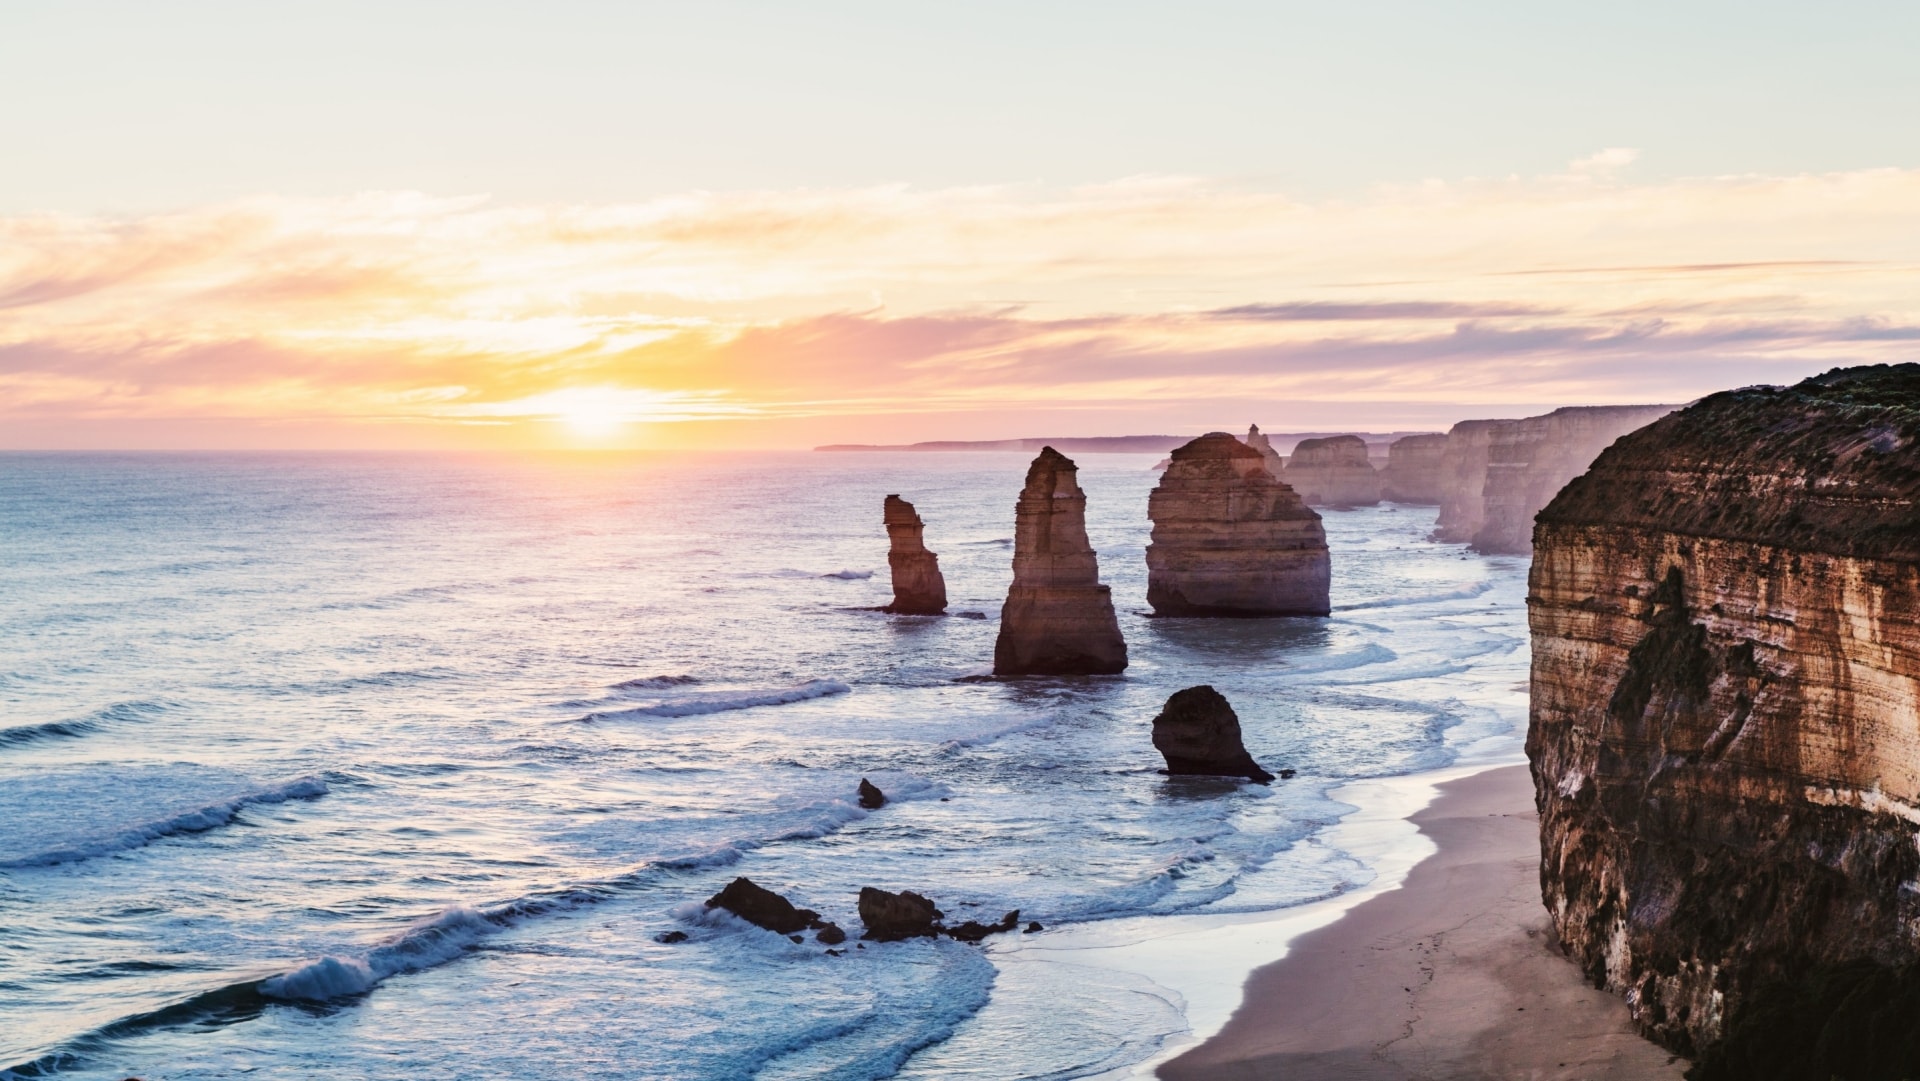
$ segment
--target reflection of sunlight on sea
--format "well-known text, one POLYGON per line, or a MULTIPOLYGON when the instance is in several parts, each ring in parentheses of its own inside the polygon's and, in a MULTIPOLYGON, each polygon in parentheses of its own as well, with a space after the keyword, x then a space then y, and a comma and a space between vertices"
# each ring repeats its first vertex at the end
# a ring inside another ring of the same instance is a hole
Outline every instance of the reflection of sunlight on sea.
POLYGON ((1511 750, 1524 714, 1524 561, 1484 559, 1426 541, 1431 508, 1387 507, 1325 515, 1336 566, 1331 619, 1161 621, 1143 613, 1150 456, 1084 457, 1090 524, 1134 662, 1123 678, 1005 683, 981 679, 1007 580, 1012 502, 1027 461, 1018 455, 792 455, 540 460, 364 456, 14 458, 5 476, 4 589, 17 616, 0 630, 9 718, 0 737, 0 820, 30 824, 0 855, 0 921, 18 943, 0 973, 18 992, 0 1003, 0 1067, 66 1052, 76 1076, 212 1077, 260 1068, 339 1078, 434 1072, 577 1076, 585 1062, 628 1077, 886 1076, 1074 1076, 1137 1059, 1184 1025, 1177 1008, 1118 971, 1055 988, 1031 985, 959 943, 876 945, 841 956, 731 923, 674 915, 744 873, 852 928, 861 885, 926 891, 960 919, 1018 909, 1054 928, 1178 913, 1248 913, 1325 897, 1369 880, 1368 864, 1318 840, 1345 809, 1325 794, 1342 780, 1439 768, 1469 746, 1511 750), (1204 681, 1230 697, 1257 759, 1299 774, 1270 788, 1159 776, 1146 725, 1170 691, 1204 681), (915 501, 945 572, 957 619, 889 618, 880 498, 891 491, 915 501), (897 797, 876 814, 854 804, 862 775, 897 797), (1048 1039, 978 1039, 982 1027, 1043 1026, 1048 1039))

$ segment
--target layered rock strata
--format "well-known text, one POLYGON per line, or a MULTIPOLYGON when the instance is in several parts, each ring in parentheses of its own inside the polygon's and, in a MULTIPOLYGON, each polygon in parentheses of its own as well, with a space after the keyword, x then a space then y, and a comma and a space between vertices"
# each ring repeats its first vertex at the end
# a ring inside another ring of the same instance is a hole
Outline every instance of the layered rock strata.
POLYGON ((1674 405, 1640 406, 1569 407, 1541 416, 1503 423, 1493 428, 1487 450, 1486 474, 1483 485, 1481 523, 1471 536, 1473 550, 1488 554, 1524 554, 1530 550, 1535 515, 1573 478, 1582 474, 1609 443, 1674 411, 1674 405))
POLYGON ((891 494, 884 499, 883 520, 891 543, 888 555, 894 599, 884 610, 898 614, 942 614, 947 606, 946 590, 937 555, 926 548, 923 538, 924 524, 911 503, 891 494))
POLYGON ((1448 435, 1436 433, 1402 437, 1389 444, 1388 465, 1381 472, 1382 497, 1387 501, 1411 504, 1438 504, 1441 500, 1441 469, 1448 443, 1448 435))
POLYGON ((1330 437, 1301 440, 1287 461, 1284 478, 1310 506, 1354 507, 1378 504, 1381 497, 1380 477, 1370 462, 1367 445, 1358 435, 1342 435, 1330 437))
POLYGON ((1228 776, 1245 778, 1264 784, 1272 781, 1275 775, 1258 766, 1244 746, 1239 719, 1228 701, 1211 686, 1202 685, 1175 692, 1152 722, 1152 742, 1165 758, 1168 775, 1228 776))
POLYGON ((1146 555, 1148 570, 1147 600, 1157 614, 1177 616, 1326 615, 1329 611, 1330 562, 1322 521, 1292 489, 1269 473, 1262 455, 1227 433, 1209 433, 1174 451, 1172 463, 1150 496, 1147 514, 1154 524, 1146 555))
POLYGON ((995 650, 994 672, 998 675, 1060 675, 1115 674, 1126 668, 1127 654, 1108 587, 1099 582, 1097 559, 1085 532, 1085 496, 1077 483, 1077 466, 1049 446, 1032 462, 1016 507, 1014 578, 1003 608, 995 650))
POLYGON ((1529 602, 1533 652, 1528 750, 1541 817, 1542 893, 1564 947, 1595 983, 1623 993, 1639 1026, 1671 1049, 1701 1056, 1700 1077, 1866 1077, 1832 1056, 1911 1055, 1911 1018, 1882 1025, 1871 986, 1911 993, 1920 956, 1920 509, 1920 364, 1835 371, 1792 387, 1724 392, 1621 438, 1541 512, 1535 531, 1529 602))
POLYGON ((1487 473, 1488 453, 1495 430, 1512 421, 1492 420, 1470 420, 1457 423, 1449 431, 1439 470, 1439 513, 1432 540, 1450 543, 1469 543, 1484 524, 1484 487, 1487 473))

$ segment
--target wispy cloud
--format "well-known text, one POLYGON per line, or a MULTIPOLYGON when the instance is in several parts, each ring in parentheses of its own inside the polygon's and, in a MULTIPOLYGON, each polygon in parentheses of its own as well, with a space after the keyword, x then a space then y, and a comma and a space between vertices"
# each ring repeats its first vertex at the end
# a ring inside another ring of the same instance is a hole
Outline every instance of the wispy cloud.
POLYGON ((864 418, 894 410, 952 416, 954 435, 1074 401, 1151 409, 1159 400, 1217 400, 1240 412, 1258 402, 1551 402, 1679 400, 1729 384, 1791 378, 1826 365, 1908 357, 1920 331, 1920 305, 1910 289, 1920 225, 1920 171, 1878 170, 1821 176, 1716 178, 1654 185, 1623 185, 1601 174, 1631 159, 1614 150, 1595 156, 1586 178, 1385 188, 1363 201, 1317 203, 1181 178, 1148 178, 1070 191, 1007 187, 703 194, 612 206, 496 206, 483 199, 376 193, 337 201, 266 199, 151 218, 0 218, 0 418, 106 423, 144 418, 315 419, 351 425, 536 425, 558 416, 685 421, 806 416, 864 418))

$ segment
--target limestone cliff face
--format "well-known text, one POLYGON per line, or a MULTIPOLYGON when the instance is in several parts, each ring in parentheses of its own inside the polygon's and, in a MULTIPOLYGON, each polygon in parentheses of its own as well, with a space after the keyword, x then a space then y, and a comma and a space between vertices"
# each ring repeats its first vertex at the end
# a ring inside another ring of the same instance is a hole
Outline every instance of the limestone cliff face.
MULTIPOLYGON (((1920 501, 1920 364, 1837 371, 1790 388, 1755 388, 1718 394, 1621 438, 1543 510, 1535 531, 1529 602, 1533 649, 1528 747, 1541 818, 1543 896, 1565 947, 1596 983, 1624 993, 1639 1025, 1679 1052, 1704 1054, 1701 1077, 1866 1076, 1829 1067, 1780 1064, 1828 1037, 1757 1056, 1751 1050, 1805 1017, 1806 988, 1845 988, 1849 966, 1908 971, 1920 957, 1920 501), (1751 1065, 1730 1071, 1711 1064, 1744 1056, 1751 1065)), ((1834 1001, 1835 1046, 1870 1042, 1871 1034, 1834 1001)))
POLYGON ((1365 441, 1355 434, 1302 440, 1290 456, 1283 479, 1296 490, 1309 505, 1347 507, 1378 504, 1381 497, 1380 476, 1370 462, 1365 441))
POLYGON ((1438 504, 1441 500, 1441 471, 1449 437, 1441 433, 1402 437, 1390 444, 1387 467, 1381 472, 1382 496, 1388 501, 1413 504, 1438 504))
POLYGON ((894 598, 887 611, 900 614, 942 614, 947 606, 946 590, 937 555, 926 548, 923 538, 924 525, 912 504, 891 493, 885 499, 883 506, 883 521, 890 539, 889 562, 894 598))
POLYGON ((996 646, 994 672, 1001 675, 1117 674, 1127 666, 1126 649, 1108 587, 1099 582, 1097 559, 1085 532, 1085 496, 1077 483, 1077 466, 1049 446, 1032 462, 1016 507, 1014 579, 1003 609, 996 646))
POLYGON ((1617 438, 1673 412, 1674 406, 1569 407, 1541 416, 1497 424, 1490 433, 1482 498, 1482 523, 1471 535, 1472 549, 1486 554, 1524 554, 1530 550, 1534 517, 1571 480, 1585 471, 1598 455, 1617 438))
POLYGON ((1322 521, 1289 486, 1275 479, 1262 454, 1226 433, 1209 433, 1173 451, 1171 464, 1149 498, 1148 516, 1153 522, 1152 541, 1147 548, 1148 600, 1157 614, 1184 616, 1326 615, 1329 611, 1330 562, 1322 521))
POLYGON ((1470 420, 1457 423, 1449 431, 1439 471, 1440 508, 1432 540, 1451 543, 1469 543, 1484 524, 1484 490, 1488 461, 1488 452, 1495 430, 1511 421, 1491 420, 1470 420))

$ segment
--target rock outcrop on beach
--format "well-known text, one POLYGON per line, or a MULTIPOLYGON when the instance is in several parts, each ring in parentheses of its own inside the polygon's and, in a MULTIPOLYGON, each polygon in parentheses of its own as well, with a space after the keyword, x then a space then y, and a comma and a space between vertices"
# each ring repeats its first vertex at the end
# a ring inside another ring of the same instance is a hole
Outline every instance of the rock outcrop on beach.
POLYGON ((1568 407, 1545 415, 1504 423, 1493 429, 1487 451, 1486 475, 1482 492, 1482 521, 1470 539, 1473 550, 1487 554, 1524 554, 1530 551, 1535 516, 1573 478, 1580 475, 1606 447, 1622 436, 1674 411, 1673 405, 1640 406, 1568 407))
POLYGON ((1436 433, 1401 437, 1389 445, 1388 465, 1381 473, 1382 497, 1387 501, 1411 504, 1438 504, 1442 498, 1441 469, 1448 443, 1448 435, 1436 433))
POLYGON ((1595 983, 1623 993, 1639 1026, 1658 1042, 1699 1059, 1699 1078, 1916 1076, 1913 1015, 1886 1016, 1887 1003, 1920 995, 1920 518, 1920 364, 1838 370, 1789 388, 1751 388, 1718 394, 1621 438, 1543 510, 1535 530, 1529 601, 1533 646, 1529 754, 1541 817, 1542 891, 1561 943, 1595 983), (1886 1072, 1855 1070, 1856 1064, 1892 1061, 1886 1072))
POLYGON ((1321 518, 1267 469, 1265 456, 1226 433, 1209 433, 1173 451, 1172 463, 1150 496, 1147 513, 1154 524, 1146 556, 1148 571, 1147 600, 1157 614, 1171 616, 1326 615, 1329 611, 1330 562, 1321 518))
POLYGON ((1244 777, 1263 784, 1272 781, 1275 776, 1258 765, 1244 747, 1239 720, 1229 702, 1210 685, 1200 685, 1175 692, 1152 722, 1152 743, 1166 760, 1166 774, 1244 777))
POLYGON ((1354 507, 1378 504, 1381 497, 1380 476, 1370 462, 1366 441, 1354 434, 1301 440, 1288 459, 1283 479, 1299 493, 1306 503, 1313 506, 1354 507))
POLYGON ((898 614, 936 615, 944 612, 947 605, 947 594, 937 555, 926 548, 923 538, 924 525, 912 504, 891 493, 884 499, 883 520, 891 543, 888 555, 894 599, 884 610, 898 614))
POLYGON ((1033 460, 1017 503, 1012 584, 1003 608, 995 650, 995 675, 1077 675, 1118 673, 1127 666, 1127 654, 1108 587, 1100 583, 1097 560, 1085 530, 1085 496, 1077 483, 1077 469, 1073 462, 1048 446, 1033 460))
POLYGON ((929 898, 912 891, 894 893, 872 887, 863 887, 858 896, 858 913, 867 930, 862 938, 878 941, 897 941, 909 938, 936 936, 940 931, 939 922, 944 915, 929 898))
POLYGON ((738 877, 705 902, 707 908, 721 908, 757 926, 782 934, 793 934, 811 927, 820 927, 819 912, 798 908, 781 895, 758 885, 745 877, 738 877))

